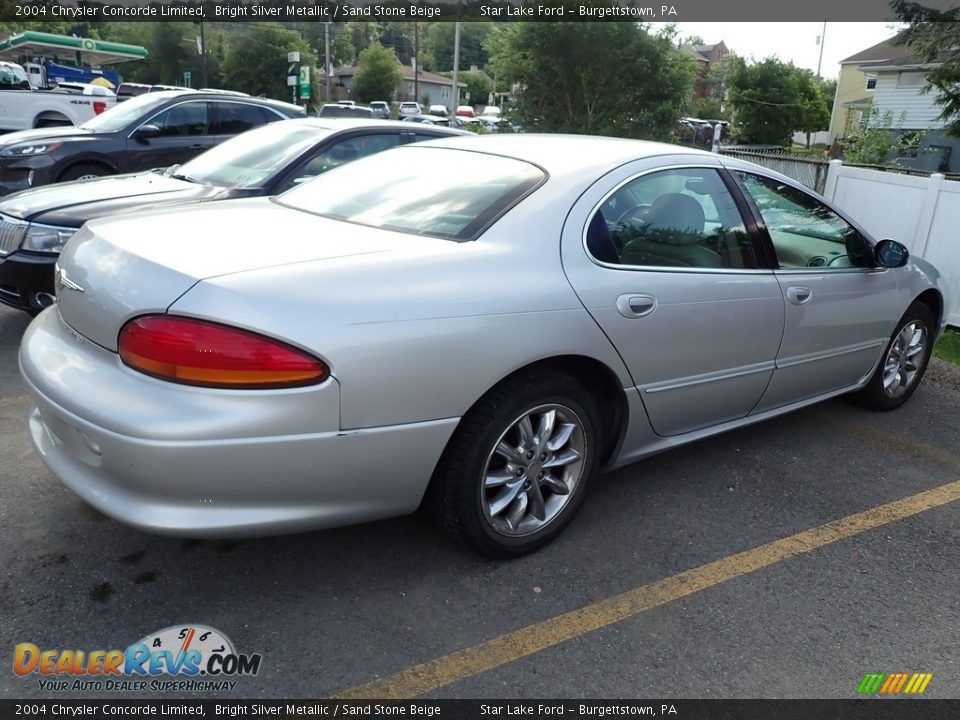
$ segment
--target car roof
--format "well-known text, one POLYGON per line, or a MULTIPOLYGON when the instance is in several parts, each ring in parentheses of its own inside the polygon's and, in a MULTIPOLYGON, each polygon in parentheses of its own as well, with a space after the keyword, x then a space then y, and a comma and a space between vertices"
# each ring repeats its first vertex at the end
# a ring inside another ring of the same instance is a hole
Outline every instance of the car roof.
POLYGON ((153 97, 172 99, 180 97, 188 97, 192 100, 201 99, 214 99, 219 101, 252 102, 301 111, 299 106, 286 102, 273 99, 236 94, 228 91, 215 91, 211 92, 188 89, 179 89, 163 90, 149 93, 153 97))
MULTIPOLYGON (((306 126, 335 131, 359 130, 368 129, 394 129, 409 132, 415 131, 409 122, 400 121, 342 117, 338 118, 322 118, 313 117, 309 118, 300 118, 281 121, 286 125, 306 126)), ((431 125, 430 127, 438 130, 443 133, 451 135, 473 135, 473 133, 444 127, 431 125)))
POLYGON ((455 149, 501 155, 525 161, 543 168, 551 175, 590 172, 606 172, 630 161, 661 155, 689 155, 692 161, 705 157, 716 158, 712 153, 687 147, 648 141, 596 136, 551 134, 500 134, 478 135, 467 133, 473 137, 462 138, 452 142, 446 139, 431 141, 422 147, 448 147, 455 149))

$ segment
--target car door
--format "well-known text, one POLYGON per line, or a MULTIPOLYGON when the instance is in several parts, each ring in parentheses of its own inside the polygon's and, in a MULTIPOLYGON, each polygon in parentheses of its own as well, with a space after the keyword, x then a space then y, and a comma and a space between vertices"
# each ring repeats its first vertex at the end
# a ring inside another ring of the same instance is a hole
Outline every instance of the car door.
POLYGON ((210 113, 211 101, 195 100, 175 104, 150 117, 138 126, 151 125, 156 126, 160 132, 157 136, 148 138, 139 138, 135 129, 127 140, 129 170, 136 171, 168 166, 185 162, 212 146, 212 139, 209 135, 210 113))
POLYGON ((772 375, 783 328, 783 299, 773 272, 759 266, 756 243, 748 232, 730 178, 725 178, 716 160, 682 156, 654 158, 636 162, 613 172, 589 189, 573 208, 563 229, 562 256, 566 275, 588 311, 618 349, 631 374, 655 432, 663 436, 677 435, 746 416, 761 398, 772 375))
POLYGON ((345 137, 341 136, 323 144, 312 153, 300 161, 280 179, 275 187, 274 192, 279 193, 334 168, 360 158, 390 149, 401 144, 401 133, 397 131, 387 131, 385 132, 359 132, 345 137))
POLYGON ((758 229, 772 259, 785 304, 785 330, 770 386, 754 412, 760 412, 858 384, 872 372, 900 314, 895 272, 875 266, 871 243, 864 233, 816 197, 797 186, 766 174, 739 170, 734 172, 757 216, 758 229))

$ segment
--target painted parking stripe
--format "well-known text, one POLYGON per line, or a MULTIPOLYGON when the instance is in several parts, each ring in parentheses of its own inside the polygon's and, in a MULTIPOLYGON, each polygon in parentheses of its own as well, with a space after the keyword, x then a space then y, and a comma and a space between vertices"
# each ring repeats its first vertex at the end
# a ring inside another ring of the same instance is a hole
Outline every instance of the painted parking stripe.
POLYGON ((960 500, 960 479, 923 492, 860 512, 628 591, 409 668, 393 675, 340 691, 335 697, 349 699, 399 699, 423 695, 446 685, 472 677, 630 618, 652 609, 791 558, 938 507, 960 500))

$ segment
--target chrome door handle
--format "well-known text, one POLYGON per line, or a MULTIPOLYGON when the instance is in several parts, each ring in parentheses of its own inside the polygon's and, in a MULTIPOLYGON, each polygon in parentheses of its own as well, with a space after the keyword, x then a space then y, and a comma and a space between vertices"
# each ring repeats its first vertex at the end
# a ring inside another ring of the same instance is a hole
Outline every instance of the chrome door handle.
POLYGON ((813 296, 812 290, 808 287, 804 286, 790 286, 787 291, 787 298, 792 304, 799 305, 807 303, 813 296))
POLYGON ((617 308, 621 315, 628 318, 641 318, 649 315, 657 308, 657 301, 653 296, 644 294, 626 294, 619 296, 616 303, 617 308))

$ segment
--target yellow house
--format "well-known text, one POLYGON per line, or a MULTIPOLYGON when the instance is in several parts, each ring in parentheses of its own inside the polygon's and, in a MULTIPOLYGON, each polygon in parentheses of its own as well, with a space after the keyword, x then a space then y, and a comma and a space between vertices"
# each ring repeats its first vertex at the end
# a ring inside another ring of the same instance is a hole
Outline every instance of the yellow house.
POLYGON ((844 136, 844 132, 849 123, 859 122, 861 113, 871 103, 876 82, 876 75, 861 70, 860 65, 892 60, 909 56, 905 48, 896 46, 892 42, 893 37, 840 61, 840 70, 830 123, 828 143, 832 145, 835 140, 844 136))

